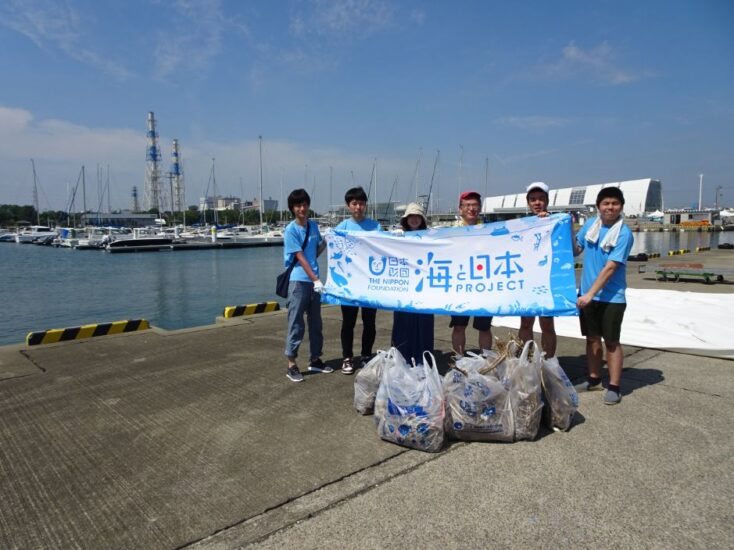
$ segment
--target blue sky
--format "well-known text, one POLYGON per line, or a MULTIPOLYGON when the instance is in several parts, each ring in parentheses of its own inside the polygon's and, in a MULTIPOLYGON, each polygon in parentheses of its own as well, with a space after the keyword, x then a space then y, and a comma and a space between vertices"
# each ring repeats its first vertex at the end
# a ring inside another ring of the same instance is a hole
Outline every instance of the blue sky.
POLYGON ((650 177, 662 180, 666 207, 689 206, 698 199, 699 174, 704 173, 704 204, 712 205, 719 185, 724 204, 734 205, 734 1, 557 2, 324 0, 318 1, 130 0, 124 2, 3 0, 0 11, 0 203, 32 203, 30 157, 35 159, 40 185, 40 208, 65 209, 82 164, 87 165, 87 207, 97 207, 97 166, 110 170, 112 208, 131 207, 131 187, 144 188, 146 113, 155 111, 166 170, 172 138, 179 138, 184 165, 187 204, 196 204, 206 189, 214 157, 219 193, 255 197, 258 192, 258 134, 263 136, 265 195, 277 198, 298 186, 312 192, 317 211, 337 202, 353 181, 367 187, 375 158, 377 167, 377 199, 386 201, 397 178, 393 199, 402 202, 415 193, 411 186, 419 154, 422 158, 416 179, 421 193, 427 192, 437 149, 441 152, 433 187, 443 209, 454 205, 459 188, 499 194, 519 192, 531 181, 542 180, 554 188, 650 177), (333 192, 329 185, 330 166, 334 175, 333 192))

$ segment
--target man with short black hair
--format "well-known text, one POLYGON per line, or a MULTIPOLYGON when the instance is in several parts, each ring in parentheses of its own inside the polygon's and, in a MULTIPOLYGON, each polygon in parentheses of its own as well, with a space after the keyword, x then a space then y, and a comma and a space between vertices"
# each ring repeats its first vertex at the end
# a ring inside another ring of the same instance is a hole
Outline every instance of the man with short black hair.
POLYGON ((585 224, 576 236, 575 252, 584 252, 580 294, 576 304, 581 311, 580 320, 582 333, 586 338, 588 380, 576 386, 577 391, 601 390, 602 362, 603 357, 602 338, 606 349, 606 356, 609 373, 609 383, 603 399, 605 404, 614 405, 621 400, 620 387, 624 356, 620 341, 621 327, 626 306, 626 262, 634 241, 631 230, 625 225, 623 213, 624 195, 618 187, 606 187, 601 189, 596 199, 598 216, 585 224))
POLYGON ((303 189, 296 189, 288 195, 288 207, 295 219, 289 223, 284 232, 284 266, 288 267, 295 261, 295 265, 290 274, 286 340, 285 353, 287 360, 287 377, 294 382, 303 382, 303 376, 295 362, 305 333, 306 327, 303 317, 307 316, 310 350, 309 372, 331 373, 334 369, 321 361, 323 342, 321 308, 321 296, 324 286, 319 277, 318 255, 324 250, 325 244, 316 223, 308 217, 310 209, 310 195, 303 189))
MULTIPOLYGON (((360 231, 381 231, 382 229, 378 222, 366 216, 368 196, 362 187, 355 187, 348 190, 345 195, 345 202, 351 216, 342 221, 335 229, 339 230, 360 231)), ((341 371, 345 375, 353 374, 354 370, 353 353, 354 330, 360 307, 341 305, 342 318, 341 339, 343 361, 341 371)), ((376 336, 376 308, 362 307, 361 315, 363 326, 361 343, 360 366, 364 366, 372 356, 372 350, 376 336)))
MULTIPOLYGON (((480 225, 481 201, 481 195, 475 191, 464 191, 459 198, 459 210, 460 218, 457 222, 456 226, 463 226, 480 225)), ((451 320, 449 325, 452 329, 452 345, 454 352, 461 356, 465 355, 466 339, 466 328, 469 322, 469 316, 451 316, 451 320)), ((490 350, 492 346, 492 338, 491 327, 492 317, 482 317, 474 316, 473 326, 478 332, 478 341, 480 350, 490 350)))
MULTIPOLYGON (((548 210, 549 198, 549 188, 544 182, 534 182, 527 187, 526 194, 526 201, 532 215, 540 217, 547 217, 549 214, 548 210)), ((542 316, 538 318, 541 331, 541 346, 543 350, 548 358, 555 356, 557 345, 557 338, 554 323, 554 317, 544 317, 542 316)), ((522 316, 518 335, 523 342, 533 339, 533 329, 535 321, 535 317, 530 317, 522 316)))

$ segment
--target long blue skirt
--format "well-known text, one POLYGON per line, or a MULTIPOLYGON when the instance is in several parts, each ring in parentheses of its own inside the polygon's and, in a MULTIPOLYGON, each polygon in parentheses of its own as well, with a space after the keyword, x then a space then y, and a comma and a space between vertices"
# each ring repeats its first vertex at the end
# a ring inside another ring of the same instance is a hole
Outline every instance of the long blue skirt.
POLYGON ((423 361, 422 355, 424 351, 434 351, 434 314, 413 313, 394 311, 393 316, 392 343, 400 352, 409 364, 412 357, 417 364, 423 361))

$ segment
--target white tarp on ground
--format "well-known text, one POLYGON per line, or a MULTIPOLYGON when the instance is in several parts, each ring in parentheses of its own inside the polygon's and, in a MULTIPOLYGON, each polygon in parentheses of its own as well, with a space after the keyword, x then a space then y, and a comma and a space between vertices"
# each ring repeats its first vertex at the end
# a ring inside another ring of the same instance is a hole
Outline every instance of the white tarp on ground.
MULTIPOLYGON (((627 306, 622 327, 621 342, 632 346, 721 358, 734 359, 734 294, 699 293, 664 290, 632 289, 627 288, 627 306)), ((560 336, 582 338, 578 318, 558 317, 555 321, 556 333, 560 336)), ((519 317, 495 317, 492 324, 517 329, 519 325, 519 317)), ((540 330, 536 322, 535 330, 540 330)))

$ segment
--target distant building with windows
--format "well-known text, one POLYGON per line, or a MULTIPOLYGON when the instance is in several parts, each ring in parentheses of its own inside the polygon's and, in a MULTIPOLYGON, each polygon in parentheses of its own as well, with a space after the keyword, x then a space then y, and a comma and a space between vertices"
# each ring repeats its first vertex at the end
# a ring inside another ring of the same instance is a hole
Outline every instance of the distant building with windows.
MULTIPOLYGON (((625 201, 624 211, 626 216, 641 216, 648 212, 663 210, 662 186, 660 180, 650 179, 640 179, 627 181, 554 189, 550 188, 548 212, 561 212, 576 213, 586 216, 596 210, 596 197, 602 188, 614 186, 620 188, 624 195, 625 201)), ((482 213, 488 216, 490 220, 509 219, 528 214, 525 190, 521 193, 488 197, 484 199, 482 213)))
MULTIPOLYGON (((200 197, 199 202, 199 211, 212 210, 222 211, 227 210, 259 210, 259 199, 254 199, 250 201, 242 199, 238 197, 224 197, 217 196, 213 197, 200 197)), ((264 207, 263 211, 276 211, 278 208, 278 201, 271 198, 263 200, 264 207)))
POLYGON ((89 226, 112 227, 141 227, 154 226, 157 218, 157 214, 139 213, 124 210, 116 213, 90 212, 86 212, 81 215, 81 222, 82 226, 91 225, 89 226))
MULTIPOLYGON (((270 198, 263 200, 263 212, 274 211, 278 211, 278 200, 270 198)), ((242 210, 259 210, 259 201, 256 197, 254 200, 248 201, 246 200, 242 202, 242 210)))

